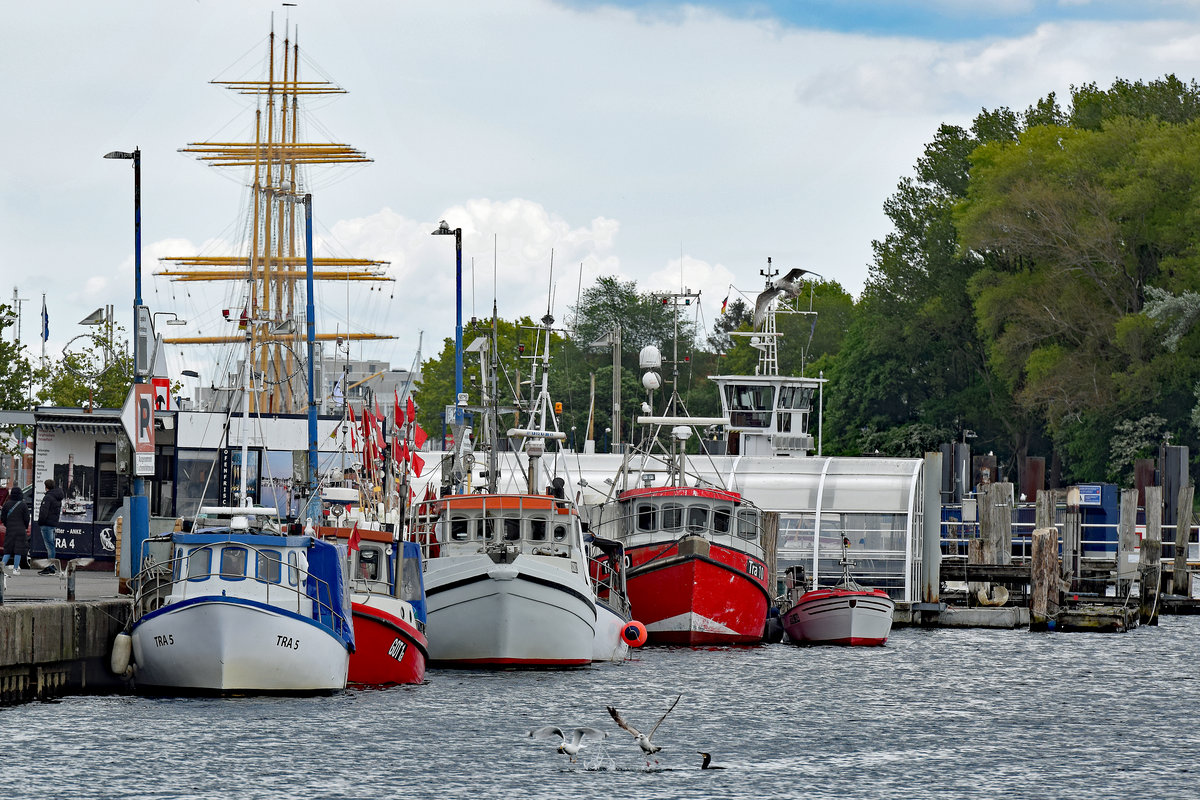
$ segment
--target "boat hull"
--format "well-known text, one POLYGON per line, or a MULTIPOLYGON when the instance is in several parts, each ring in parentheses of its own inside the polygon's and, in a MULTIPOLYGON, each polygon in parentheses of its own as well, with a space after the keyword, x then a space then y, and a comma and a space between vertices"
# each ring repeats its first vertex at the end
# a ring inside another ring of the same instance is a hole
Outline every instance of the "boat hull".
POLYGON ((623 634, 625 628, 632 618, 602 601, 596 601, 597 619, 592 657, 592 661, 624 661, 628 656, 630 647, 623 634))
POLYGON ((180 690, 204 692, 329 692, 345 688, 349 653, 344 643, 309 619, 253 600, 208 595, 171 604, 141 618, 131 630, 137 688, 151 691, 180 690))
POLYGON ((894 603, 885 593, 878 591, 859 591, 832 589, 820 589, 804 593, 796 604, 782 615, 784 630, 793 643, 818 643, 863 646, 884 645, 890 633, 893 617, 894 603))
POLYGON ((409 604, 396 598, 374 594, 354 593, 352 597, 352 614, 356 648, 349 661, 348 682, 352 684, 373 685, 416 684, 424 681, 429 645, 425 636, 417 627, 409 604))
POLYGON ((546 566, 533 557, 521 556, 511 563, 496 564, 487 555, 429 558, 425 579, 428 613, 429 654, 431 663, 451 667, 574 667, 592 663, 598 612, 585 577, 557 566, 546 566))
POLYGON ((765 563, 745 552, 712 543, 702 552, 680 552, 678 544, 673 542, 627 548, 631 565, 627 573, 627 586, 633 617, 645 624, 649 642, 663 644, 698 645, 747 644, 761 642, 769 604, 765 581, 750 572, 765 576, 765 563))

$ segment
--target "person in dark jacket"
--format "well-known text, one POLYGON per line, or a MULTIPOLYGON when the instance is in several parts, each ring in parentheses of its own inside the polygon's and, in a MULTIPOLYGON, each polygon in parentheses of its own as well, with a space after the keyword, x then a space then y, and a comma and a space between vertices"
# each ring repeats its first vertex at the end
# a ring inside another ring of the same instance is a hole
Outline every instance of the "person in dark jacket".
POLYGON ((62 489, 56 486, 52 479, 45 479, 45 491, 39 509, 38 522, 47 553, 47 557, 51 559, 52 563, 39 572, 40 575, 52 575, 58 573, 58 566, 52 561, 56 560, 56 534, 60 517, 64 494, 62 489))
POLYGON ((11 558, 14 565, 13 575, 19 575, 22 558, 29 567, 28 532, 31 516, 23 493, 13 482, 8 500, 0 509, 0 521, 6 525, 5 552, 0 564, 7 565, 11 558))

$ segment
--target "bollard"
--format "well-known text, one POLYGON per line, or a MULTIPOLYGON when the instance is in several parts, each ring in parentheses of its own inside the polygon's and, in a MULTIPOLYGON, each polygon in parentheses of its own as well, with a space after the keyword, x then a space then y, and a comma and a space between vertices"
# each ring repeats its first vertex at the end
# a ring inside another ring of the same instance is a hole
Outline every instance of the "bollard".
POLYGON ((76 598, 76 561, 73 559, 68 562, 66 570, 67 586, 67 601, 74 601, 76 598))

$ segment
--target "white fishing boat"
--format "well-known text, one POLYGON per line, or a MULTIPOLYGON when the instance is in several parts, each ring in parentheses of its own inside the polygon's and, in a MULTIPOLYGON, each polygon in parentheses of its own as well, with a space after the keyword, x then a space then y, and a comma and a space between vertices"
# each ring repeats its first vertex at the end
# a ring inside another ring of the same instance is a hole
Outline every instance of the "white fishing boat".
POLYGON ((349 656, 354 646, 349 594, 343 571, 344 557, 335 546, 308 534, 283 534, 269 524, 274 508, 203 508, 193 533, 178 532, 147 540, 135 585, 131 639, 135 683, 139 690, 158 692, 327 692, 345 688, 349 656))
MULTIPOLYGON (((542 320, 546 335, 541 390, 530 418, 543 421, 536 428, 508 431, 509 439, 519 442, 526 458, 525 491, 498 493, 495 312, 492 337, 475 342, 471 349, 491 353, 489 391, 484 400, 484 432, 480 438, 488 452, 487 483, 473 491, 465 481, 474 461, 470 428, 456 422, 454 433, 457 445, 438 497, 428 497, 416 505, 412 533, 423 549, 431 663, 451 666, 524 667, 569 667, 590 664, 595 650, 598 612, 581 521, 576 505, 563 494, 563 480, 542 475, 539 463, 546 441, 565 437, 545 424, 550 409, 544 366, 549 357, 549 314, 542 320)), ((465 395, 460 395, 460 410, 465 406, 465 395)))
POLYGON ((424 551, 430 661, 435 665, 467 667, 565 667, 586 665, 593 660, 597 615, 578 512, 572 503, 548 494, 454 494, 418 504, 416 535, 424 551))

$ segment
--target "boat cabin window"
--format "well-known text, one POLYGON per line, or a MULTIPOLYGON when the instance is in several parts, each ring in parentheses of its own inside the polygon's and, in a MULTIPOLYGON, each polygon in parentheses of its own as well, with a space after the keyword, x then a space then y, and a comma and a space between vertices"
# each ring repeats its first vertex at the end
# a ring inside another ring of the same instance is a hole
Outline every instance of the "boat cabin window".
POLYGON ((492 517, 485 517, 482 522, 482 526, 476 528, 475 539, 484 539, 490 541, 495 539, 495 532, 496 518, 492 517))
POLYGON ((776 424, 776 432, 787 433, 791 432, 792 426, 792 413, 781 413, 777 415, 776 424))
POLYGON ((547 522, 545 519, 535 518, 530 520, 530 537, 531 541, 545 541, 547 537, 547 522))
POLYGON ((506 517, 502 519, 503 525, 503 537, 505 541, 519 541, 521 537, 521 522, 519 518, 513 517, 506 517))
POLYGON ((298 586, 300 581, 298 555, 296 551, 289 551, 287 555, 288 567, 288 581, 290 586, 298 586))
POLYGON ((724 534, 729 532, 730 526, 731 510, 726 507, 718 507, 713 510, 713 530, 719 534, 724 534))
POLYGON ((691 532, 702 532, 708 530, 708 523, 709 507, 701 505, 691 505, 687 511, 687 530, 691 532))
POLYGON ((220 573, 223 580, 240 580, 246 578, 247 550, 242 547, 233 547, 227 546, 222 549, 221 556, 221 566, 220 573))
POLYGON ((200 547, 192 550, 188 556, 188 580, 203 580, 210 576, 211 570, 212 549, 209 547, 200 547))
POLYGON ((383 555, 382 548, 375 546, 360 546, 357 556, 357 563, 355 573, 357 578, 373 581, 381 580, 381 569, 383 562, 383 555))
POLYGON ((651 531, 656 530, 656 510, 654 505, 647 503, 637 505, 637 528, 641 531, 651 531))
POLYGON ((176 548, 174 557, 172 561, 172 582, 180 580, 180 572, 183 559, 183 548, 176 548))
POLYGON ((765 428, 769 425, 774 405, 774 387, 766 385, 746 385, 730 384, 725 387, 726 400, 730 414, 730 422, 732 427, 750 427, 765 428))
POLYGON ((811 403, 814 391, 811 387, 793 386, 784 386, 780 388, 779 408, 787 410, 807 410, 811 407, 811 403))
POLYGON ((747 539, 755 539, 757 536, 757 513, 752 510, 744 509, 738 511, 737 518, 737 533, 739 537, 747 539))
POLYGON ((281 565, 282 556, 280 552, 275 550, 261 550, 257 552, 256 567, 256 580, 260 582, 277 584, 281 582, 282 563, 281 565))
POLYGON ((454 541, 467 541, 470 537, 470 521, 468 517, 451 517, 450 524, 450 538, 454 541))
POLYGON ((562 542, 566 540, 567 536, 567 526, 560 524, 553 527, 553 540, 556 542, 562 542))
POLYGON ((662 530, 675 531, 682 529, 683 517, 683 508, 680 504, 669 503, 662 506, 662 530))

